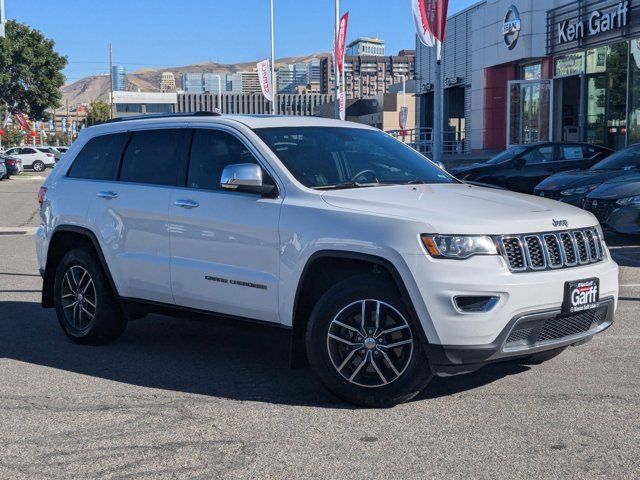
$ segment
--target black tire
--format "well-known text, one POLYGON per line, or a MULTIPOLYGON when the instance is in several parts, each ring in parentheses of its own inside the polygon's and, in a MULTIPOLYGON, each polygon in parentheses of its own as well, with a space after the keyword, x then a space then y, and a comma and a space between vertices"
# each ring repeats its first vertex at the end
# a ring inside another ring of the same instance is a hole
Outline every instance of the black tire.
POLYGON ((54 282, 54 299, 56 311, 61 327, 68 337, 77 343, 89 345, 99 345, 108 343, 117 339, 125 331, 127 320, 122 308, 115 296, 99 261, 94 252, 84 248, 78 248, 67 252, 57 267, 54 282))
POLYGON ((425 388, 433 376, 423 347, 424 339, 421 326, 401 297, 395 285, 387 276, 373 274, 367 274, 348 278, 331 287, 318 301, 311 314, 306 333, 306 346, 310 365, 327 389, 345 401, 365 407, 387 408, 409 400, 425 388), (365 306, 365 326, 359 325, 361 317, 362 300, 365 306), (381 333, 403 323, 407 325, 392 333, 381 333), (350 323, 352 328, 345 328, 334 321, 350 323), (400 342, 405 344, 394 349, 387 346, 400 342), (376 312, 379 307, 379 327, 375 324, 376 312), (368 336, 357 335, 356 330, 363 332, 368 336), (352 340, 357 346, 346 344, 352 340), (342 339, 337 342, 336 335, 342 339))
POLYGON ((567 347, 562 347, 557 349, 542 352, 514 360, 514 362, 519 364, 526 365, 538 365, 543 363, 556 357, 566 350, 567 347))
POLYGON ((45 170, 46 168, 45 164, 41 161, 38 160, 34 161, 32 165, 32 169, 36 172, 41 172, 45 170))

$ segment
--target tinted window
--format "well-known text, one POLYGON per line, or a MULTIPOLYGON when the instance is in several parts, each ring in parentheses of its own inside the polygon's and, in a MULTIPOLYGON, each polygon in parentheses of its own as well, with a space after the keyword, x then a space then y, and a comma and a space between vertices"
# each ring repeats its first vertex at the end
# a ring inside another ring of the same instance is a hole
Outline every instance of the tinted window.
POLYGON ((220 182, 222 171, 226 165, 244 163, 257 163, 253 155, 240 140, 230 134, 220 131, 199 129, 195 130, 191 150, 187 179, 187 187, 203 189, 220 189, 220 182))
POLYGON ((640 167, 640 145, 635 145, 619 151, 602 160, 591 168, 595 170, 606 169, 630 169, 640 167))
POLYGON ((75 159, 67 175, 72 178, 78 178, 100 180, 111 180, 116 178, 117 174, 117 168, 129 135, 129 133, 120 133, 118 134, 106 135, 95 137, 89 140, 75 159))
POLYGON ((544 163, 553 161, 553 146, 549 145, 534 148, 522 156, 526 163, 527 164, 544 163))
POLYGON ((289 127, 285 128, 265 128, 254 130, 277 156, 289 171, 305 186, 313 188, 347 188, 367 185, 421 183, 455 183, 457 181, 437 167, 416 151, 388 135, 376 130, 353 128, 319 127, 289 127))
POLYGON ((175 185, 179 167, 183 160, 187 148, 186 135, 189 131, 185 129, 163 129, 159 130, 151 130, 134 133, 124 154, 120 175, 121 181, 162 185, 175 185))
POLYGON ((37 153, 36 150, 35 150, 31 148, 22 148, 21 154, 33 154, 37 153))
POLYGON ((6 154, 11 155, 16 155, 21 153, 20 150, 21 149, 13 148, 15 149, 11 149, 7 151, 6 150, 6 154))
POLYGON ((490 159, 485 163, 494 164, 499 164, 508 161, 512 159, 517 155, 518 155, 526 150, 526 147, 517 146, 519 147, 514 147, 510 148, 490 159))

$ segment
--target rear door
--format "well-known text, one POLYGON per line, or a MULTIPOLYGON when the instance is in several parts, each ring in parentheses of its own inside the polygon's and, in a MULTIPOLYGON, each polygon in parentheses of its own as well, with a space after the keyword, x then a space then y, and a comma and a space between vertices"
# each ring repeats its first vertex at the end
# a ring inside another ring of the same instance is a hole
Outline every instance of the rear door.
POLYGON ((282 199, 277 196, 266 198, 261 195, 220 189, 220 180, 223 168, 229 164, 259 163, 257 152, 248 141, 231 129, 219 128, 194 129, 189 162, 183 186, 174 190, 170 204, 171 251, 172 255, 171 270, 173 293, 176 304, 214 312, 278 323, 278 294, 279 244, 278 223, 282 199))
POLYGON ((185 158, 188 145, 187 138, 188 130, 181 128, 163 128, 123 133, 112 139, 113 144, 121 145, 124 152, 114 179, 96 181, 89 219, 95 224, 104 253, 121 296, 165 303, 173 303, 170 281, 170 254, 168 209, 172 191, 176 185, 179 168, 185 158))

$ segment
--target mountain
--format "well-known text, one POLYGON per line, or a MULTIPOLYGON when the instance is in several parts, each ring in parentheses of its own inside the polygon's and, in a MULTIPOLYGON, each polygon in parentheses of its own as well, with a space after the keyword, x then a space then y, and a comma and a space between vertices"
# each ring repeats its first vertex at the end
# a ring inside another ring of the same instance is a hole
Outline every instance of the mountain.
MULTIPOLYGON (((256 68, 256 62, 251 62, 228 64, 212 62, 160 69, 146 68, 127 72, 127 81, 135 88, 150 92, 159 91, 161 72, 172 72, 176 78, 177 86, 181 87, 181 75, 188 72, 203 73, 212 73, 221 75, 245 71, 251 71, 256 68)), ((78 104, 87 104, 99 100, 108 100, 109 86, 109 75, 104 74, 85 77, 71 84, 65 84, 61 89, 63 97, 61 104, 65 109, 67 100, 71 108, 78 104)), ((290 64, 308 62, 314 59, 325 57, 331 55, 327 53, 315 53, 307 56, 298 56, 276 59, 275 64, 276 68, 290 64)))

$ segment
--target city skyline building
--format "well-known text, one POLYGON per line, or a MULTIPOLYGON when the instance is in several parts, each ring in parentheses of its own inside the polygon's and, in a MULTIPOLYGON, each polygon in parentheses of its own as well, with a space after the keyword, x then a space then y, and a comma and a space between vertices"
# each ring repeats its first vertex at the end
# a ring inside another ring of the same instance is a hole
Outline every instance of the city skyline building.
POLYGON ((374 37, 360 37, 346 46, 346 55, 353 56, 385 56, 385 43, 382 39, 374 37))
POLYGON ((176 90, 176 82, 174 74, 171 72, 162 72, 161 76, 160 87, 161 92, 170 92, 176 90))
POLYGON ((112 68, 112 91, 127 91, 127 81, 126 68, 121 65, 114 65, 112 68))

